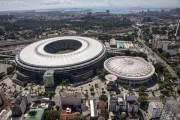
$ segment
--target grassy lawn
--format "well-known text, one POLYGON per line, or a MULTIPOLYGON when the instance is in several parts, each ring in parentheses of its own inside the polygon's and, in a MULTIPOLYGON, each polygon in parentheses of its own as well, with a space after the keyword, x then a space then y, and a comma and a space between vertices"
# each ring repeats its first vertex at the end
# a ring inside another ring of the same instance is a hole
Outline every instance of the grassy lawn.
POLYGON ((62 50, 55 53, 56 54, 64 54, 69 53, 75 51, 73 50, 62 50))

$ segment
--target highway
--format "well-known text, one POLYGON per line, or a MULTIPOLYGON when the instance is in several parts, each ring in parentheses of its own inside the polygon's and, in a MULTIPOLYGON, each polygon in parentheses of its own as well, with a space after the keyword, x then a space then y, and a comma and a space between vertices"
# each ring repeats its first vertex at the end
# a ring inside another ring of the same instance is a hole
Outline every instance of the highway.
POLYGON ((165 60, 161 59, 156 53, 152 51, 152 49, 147 46, 144 41, 145 40, 141 40, 140 37, 141 33, 141 29, 139 27, 138 30, 139 28, 138 32, 138 36, 137 40, 144 46, 144 48, 148 50, 151 55, 152 53, 157 60, 158 61, 164 64, 172 76, 177 78, 178 79, 179 79, 177 75, 171 67, 167 64, 165 60))

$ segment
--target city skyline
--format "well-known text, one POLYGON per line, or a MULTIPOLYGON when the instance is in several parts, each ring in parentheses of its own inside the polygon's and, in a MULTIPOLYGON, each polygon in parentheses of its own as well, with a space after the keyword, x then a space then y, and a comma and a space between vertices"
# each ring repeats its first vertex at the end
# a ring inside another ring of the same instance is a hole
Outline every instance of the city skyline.
POLYGON ((130 8, 134 7, 145 8, 179 8, 180 6, 180 0, 158 0, 154 1, 150 0, 140 0, 136 1, 130 0, 90 0, 92 1, 84 0, 37 0, 39 1, 33 0, 0 0, 0 11, 4 11, 23 10, 28 10, 45 9, 64 8, 110 8, 108 9, 115 8, 120 8, 118 7, 125 8, 130 8))

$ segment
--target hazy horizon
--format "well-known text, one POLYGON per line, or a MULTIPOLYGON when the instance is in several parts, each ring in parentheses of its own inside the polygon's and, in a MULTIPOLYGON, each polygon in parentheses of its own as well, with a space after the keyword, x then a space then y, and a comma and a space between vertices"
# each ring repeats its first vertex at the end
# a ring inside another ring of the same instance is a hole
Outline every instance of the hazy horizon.
POLYGON ((0 0, 0 11, 4 11, 23 10, 28 10, 47 9, 66 8, 110 8, 108 9, 115 8, 131 8, 135 7, 140 8, 170 8, 168 9, 175 8, 180 8, 180 0, 140 0, 134 1, 136 0, 90 0, 92 1, 88 0, 0 0))

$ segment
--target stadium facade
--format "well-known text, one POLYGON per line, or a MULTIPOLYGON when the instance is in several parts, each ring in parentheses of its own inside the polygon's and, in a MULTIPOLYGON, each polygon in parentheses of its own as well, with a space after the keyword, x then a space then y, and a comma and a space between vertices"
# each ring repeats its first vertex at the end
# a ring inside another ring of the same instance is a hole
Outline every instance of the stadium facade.
POLYGON ((151 79, 155 72, 154 66, 148 62, 144 60, 145 59, 139 57, 123 56, 117 56, 107 59, 104 63, 104 68, 110 73, 117 76, 118 78, 118 82, 122 83, 131 84, 141 84, 147 82, 151 79))
POLYGON ((88 78, 88 77, 93 75, 95 70, 100 67, 103 66, 103 63, 106 58, 106 49, 104 45, 100 42, 94 39, 85 37, 75 36, 68 36, 66 37, 61 37, 51 38, 39 41, 31 44, 24 48, 20 53, 16 55, 17 71, 17 79, 22 80, 30 80, 32 79, 41 80, 44 73, 48 70, 54 70, 54 73, 55 79, 59 79, 59 77, 65 76, 71 79, 76 80, 84 78, 88 78))

